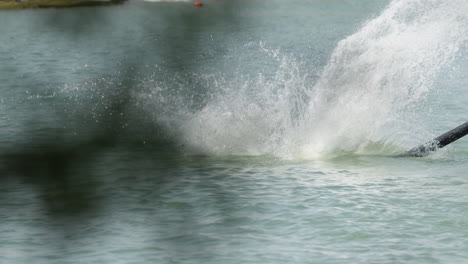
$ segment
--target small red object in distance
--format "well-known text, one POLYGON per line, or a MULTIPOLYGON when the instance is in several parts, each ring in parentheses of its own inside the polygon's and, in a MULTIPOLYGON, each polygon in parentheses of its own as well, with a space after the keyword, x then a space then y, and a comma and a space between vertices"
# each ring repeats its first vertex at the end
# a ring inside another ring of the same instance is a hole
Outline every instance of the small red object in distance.
POLYGON ((199 1, 196 1, 196 3, 195 1, 193 5, 197 7, 199 7, 203 6, 203 3, 199 1))

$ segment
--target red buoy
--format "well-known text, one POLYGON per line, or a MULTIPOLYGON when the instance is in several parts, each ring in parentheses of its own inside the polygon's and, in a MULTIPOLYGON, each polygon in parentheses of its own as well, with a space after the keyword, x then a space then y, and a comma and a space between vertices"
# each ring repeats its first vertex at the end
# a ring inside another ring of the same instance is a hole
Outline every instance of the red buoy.
POLYGON ((203 6, 203 3, 199 1, 196 1, 196 3, 195 1, 193 5, 197 7, 199 7, 203 6))

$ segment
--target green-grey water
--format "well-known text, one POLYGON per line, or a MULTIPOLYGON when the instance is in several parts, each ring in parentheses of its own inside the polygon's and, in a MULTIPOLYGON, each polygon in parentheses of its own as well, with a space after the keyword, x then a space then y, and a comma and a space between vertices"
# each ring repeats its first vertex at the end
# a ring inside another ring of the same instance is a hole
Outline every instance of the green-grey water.
POLYGON ((0 263, 465 263, 468 259, 468 142, 466 137, 425 158, 394 158, 398 154, 467 121, 467 52, 468 6, 465 0, 325 1, 206 1, 202 8, 193 7, 191 2, 148 2, 133 0, 117 7, 0 11, 0 263))

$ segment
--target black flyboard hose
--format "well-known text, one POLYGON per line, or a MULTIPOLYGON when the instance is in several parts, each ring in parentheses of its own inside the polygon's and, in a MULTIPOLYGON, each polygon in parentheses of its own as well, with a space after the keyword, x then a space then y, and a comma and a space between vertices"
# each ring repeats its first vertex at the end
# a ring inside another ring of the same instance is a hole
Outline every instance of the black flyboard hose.
POLYGON ((421 157, 426 156, 432 152, 444 147, 453 142, 463 137, 468 134, 468 122, 467 122, 439 136, 424 144, 414 148, 402 154, 397 156, 404 157, 421 157))

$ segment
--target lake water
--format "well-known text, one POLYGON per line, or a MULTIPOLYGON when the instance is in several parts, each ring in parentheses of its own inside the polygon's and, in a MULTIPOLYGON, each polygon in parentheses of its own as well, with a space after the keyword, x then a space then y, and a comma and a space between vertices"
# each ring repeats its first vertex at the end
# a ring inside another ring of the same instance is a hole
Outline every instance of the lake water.
POLYGON ((397 158, 393 156, 425 142, 467 121, 468 101, 468 2, 464 0, 383 0, 205 1, 202 8, 193 7, 191 2, 169 1, 146 2, 134 0, 118 6, 94 8, 0 11, 0 263, 445 263, 468 262, 468 139, 464 138, 425 158, 397 158))

